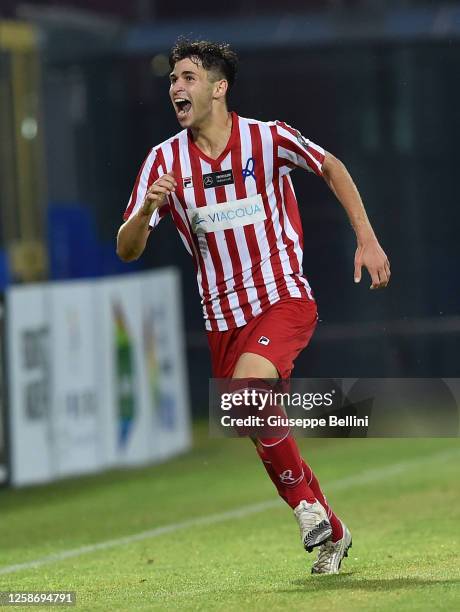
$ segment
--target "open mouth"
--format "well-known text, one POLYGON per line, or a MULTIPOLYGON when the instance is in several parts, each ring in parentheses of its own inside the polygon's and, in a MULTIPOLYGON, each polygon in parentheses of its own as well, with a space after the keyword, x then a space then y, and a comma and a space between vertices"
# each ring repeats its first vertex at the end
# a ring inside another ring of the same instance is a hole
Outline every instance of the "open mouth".
POLYGON ((188 99, 184 98, 176 98, 174 101, 177 110, 177 114, 179 118, 185 117, 190 110, 192 106, 191 102, 188 99))

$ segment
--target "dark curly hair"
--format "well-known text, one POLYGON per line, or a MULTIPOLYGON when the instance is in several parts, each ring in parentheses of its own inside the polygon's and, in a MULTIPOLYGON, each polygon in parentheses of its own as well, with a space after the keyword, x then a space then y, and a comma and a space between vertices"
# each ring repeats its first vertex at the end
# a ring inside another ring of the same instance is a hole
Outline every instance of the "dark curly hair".
POLYGON ((204 40, 192 40, 181 37, 176 42, 169 55, 169 63, 172 71, 176 63, 182 59, 189 58, 193 61, 199 61, 205 70, 217 73, 221 77, 228 81, 229 90, 231 89, 235 81, 238 65, 238 58, 236 53, 225 43, 216 43, 204 40))

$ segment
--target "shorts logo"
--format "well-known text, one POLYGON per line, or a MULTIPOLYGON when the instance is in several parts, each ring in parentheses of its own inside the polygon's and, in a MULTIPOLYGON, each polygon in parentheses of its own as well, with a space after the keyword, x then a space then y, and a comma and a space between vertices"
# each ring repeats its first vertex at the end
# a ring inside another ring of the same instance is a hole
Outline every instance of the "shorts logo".
POLYGON ((183 187, 184 189, 189 188, 193 188, 193 181, 192 177, 185 177, 187 178, 183 178, 183 187))
POLYGON ((270 339, 265 336, 261 336, 258 340, 258 343, 263 345, 266 346, 270 343, 270 339))

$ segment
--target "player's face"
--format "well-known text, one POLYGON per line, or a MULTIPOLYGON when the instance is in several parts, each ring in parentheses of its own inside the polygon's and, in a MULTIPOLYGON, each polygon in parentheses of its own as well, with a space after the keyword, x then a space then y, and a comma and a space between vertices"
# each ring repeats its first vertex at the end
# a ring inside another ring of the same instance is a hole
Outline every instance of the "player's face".
POLYGON ((213 91, 213 84, 209 78, 209 74, 198 62, 198 64, 187 58, 177 62, 170 76, 171 83, 169 93, 178 120, 182 128, 186 128, 198 126, 210 115, 212 109, 213 91))

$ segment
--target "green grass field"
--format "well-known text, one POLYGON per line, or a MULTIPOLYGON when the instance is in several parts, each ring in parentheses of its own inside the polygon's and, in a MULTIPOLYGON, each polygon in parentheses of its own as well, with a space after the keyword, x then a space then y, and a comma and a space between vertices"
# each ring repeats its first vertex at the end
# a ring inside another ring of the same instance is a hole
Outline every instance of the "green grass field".
POLYGON ((369 440, 301 440, 302 451, 320 478, 332 506, 348 524, 353 534, 353 547, 340 576, 312 576, 309 570, 315 554, 307 555, 301 548, 297 525, 288 507, 280 503, 249 441, 209 439, 204 426, 195 427, 195 450, 167 464, 131 471, 119 471, 29 489, 0 491, 0 591, 67 590, 77 591, 77 610, 440 610, 460 610, 459 520, 460 516, 460 441, 455 439, 369 440), (141 534, 121 542, 116 539, 141 534), (96 549, 92 545, 112 541, 96 549))

